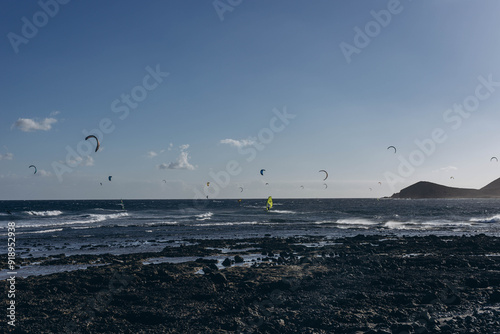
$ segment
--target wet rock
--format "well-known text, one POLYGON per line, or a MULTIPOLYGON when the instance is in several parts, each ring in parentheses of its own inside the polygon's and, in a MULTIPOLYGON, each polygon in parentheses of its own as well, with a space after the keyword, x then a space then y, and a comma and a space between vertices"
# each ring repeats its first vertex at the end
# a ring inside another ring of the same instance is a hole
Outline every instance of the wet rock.
POLYGON ((475 278, 474 277, 470 277, 465 280, 465 285, 468 287, 474 288, 478 288, 480 286, 480 282, 475 278))
POLYGON ((228 282, 226 276, 222 273, 218 272, 210 276, 211 279, 214 283, 219 284, 224 284, 228 282))
POLYGON ((500 291, 495 291, 489 295, 489 299, 488 302, 491 303, 500 303, 500 291))
POLYGON ((433 304, 439 301, 438 296, 434 293, 427 293, 421 300, 420 304, 433 304))
POLYGON ((312 259, 308 257, 302 257, 299 261, 300 264, 311 263, 312 263, 312 259))
POLYGON ((202 269, 204 274, 211 274, 215 271, 213 269, 207 266, 208 267, 203 267, 202 269))
POLYGON ((391 330, 393 334, 409 334, 414 332, 413 327, 412 325, 406 324, 395 324, 391 326, 391 330))
POLYGON ((461 297, 454 293, 447 296, 446 297, 443 301, 446 305, 459 305, 463 302, 462 301, 461 297))
MULTIPOLYGON (((380 242, 381 236, 363 236, 338 240, 338 244, 325 248, 305 247, 299 243, 319 244, 322 238, 313 236, 299 238, 276 238, 221 240, 189 240, 198 246, 166 247, 161 254, 91 255, 59 257, 60 263, 112 263, 105 266, 71 272, 17 279, 16 303, 24 306, 16 316, 25 333, 68 333, 72 332, 99 333, 221 333, 245 332, 260 333, 377 333, 381 334, 464 333, 491 334, 500 329, 500 312, 490 305, 500 302, 496 269, 500 267, 500 258, 491 256, 487 262, 481 254, 499 252, 500 239, 491 237, 394 237, 380 242), (215 261, 201 258, 187 263, 141 265, 144 260, 161 256, 189 256, 200 257, 214 254, 213 246, 235 249, 243 242, 264 250, 265 257, 281 264, 268 261, 253 267, 231 266, 233 257, 224 259, 226 269, 218 270, 215 261), (305 261, 291 261, 288 256, 294 253, 305 261), (322 252, 342 256, 316 258, 322 252), (405 254, 429 254, 425 256, 401 256, 405 254), (195 275, 201 267, 207 275, 195 275), (281 257, 268 257, 269 250, 281 257), (484 291, 485 281, 493 288, 484 291), (490 269, 477 270, 479 264, 490 269), (447 319, 437 322, 444 314, 447 319)), ((50 259, 28 259, 42 263, 50 259)))

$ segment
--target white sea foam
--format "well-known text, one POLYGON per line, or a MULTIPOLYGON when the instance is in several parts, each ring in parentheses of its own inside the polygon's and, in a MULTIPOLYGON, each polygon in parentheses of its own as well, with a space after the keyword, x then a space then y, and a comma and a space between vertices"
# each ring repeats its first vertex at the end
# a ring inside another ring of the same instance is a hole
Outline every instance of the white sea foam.
POLYGON ((57 229, 51 229, 39 231, 29 232, 24 232, 27 234, 33 233, 34 234, 38 234, 47 233, 58 232, 64 230, 61 228, 57 229))
POLYGON ((145 226, 157 226, 172 225, 176 225, 180 224, 176 221, 162 221, 160 222, 156 222, 146 223, 145 226))
POLYGON ((418 231, 433 230, 437 228, 445 228, 447 229, 457 227, 469 227, 474 225, 472 223, 464 222, 456 222, 444 220, 437 220, 435 221, 425 221, 419 222, 411 221, 407 222, 393 221, 389 221, 383 224, 383 227, 394 230, 414 230, 418 231))
POLYGON ((260 223, 256 221, 251 221, 253 222, 229 222, 209 223, 204 223, 194 224, 194 226, 226 226, 245 225, 255 225, 259 224, 264 225, 274 225, 271 223, 260 223))
POLYGON ((100 222, 105 221, 109 219, 114 219, 122 217, 128 216, 128 213, 122 212, 123 213, 109 214, 92 214, 88 215, 88 219, 82 220, 53 221, 41 223, 28 224, 24 224, 21 226, 28 227, 32 227, 55 226, 71 225, 82 224, 87 224, 100 222))
POLYGON ((201 214, 195 216, 197 220, 201 220, 199 221, 205 220, 212 219, 210 218, 214 215, 213 214, 212 212, 209 212, 201 214))
POLYGON ((457 222, 447 221, 429 221, 427 222, 423 222, 422 225, 425 226, 433 228, 436 227, 455 227, 472 226, 475 224, 471 222, 455 221, 457 222))
POLYGON ((331 220, 327 220, 317 221, 313 223, 316 225, 326 225, 324 224, 336 225, 337 228, 344 229, 348 229, 352 228, 359 229, 368 229, 374 226, 379 224, 378 222, 360 218, 355 218, 351 219, 345 219, 331 220))
POLYGON ((415 223, 409 223, 394 221, 389 221, 383 224, 384 227, 389 229, 396 230, 411 230, 418 229, 416 230, 420 229, 413 224, 415 223))
POLYGON ((328 224, 333 224, 337 222, 335 221, 328 220, 325 220, 321 221, 317 221, 313 223, 317 225, 328 224))
POLYGON ((472 218, 468 221, 479 223, 486 223, 484 224, 492 223, 496 223, 500 222, 500 215, 493 215, 495 216, 487 217, 476 218, 472 218))
POLYGON ((57 210, 53 210, 49 211, 25 211, 28 215, 39 216, 57 216, 62 214, 64 212, 57 210))
POLYGON ((84 220, 74 221, 68 222, 68 224, 83 224, 100 222, 105 221, 110 219, 114 219, 122 217, 129 216, 130 215, 126 212, 120 212, 122 213, 108 214, 91 214, 89 215, 89 219, 84 220))
POLYGON ((288 210, 276 210, 272 209, 268 212, 274 213, 285 214, 295 214, 296 212, 288 210))
POLYGON ((369 229, 378 224, 377 222, 364 219, 340 219, 335 222, 337 228, 344 229, 349 229, 353 228, 358 229, 369 229))
POLYGON ((338 224, 343 225, 361 225, 368 226, 377 225, 378 223, 374 221, 369 220, 360 218, 357 218, 353 219, 339 219, 335 222, 338 224))

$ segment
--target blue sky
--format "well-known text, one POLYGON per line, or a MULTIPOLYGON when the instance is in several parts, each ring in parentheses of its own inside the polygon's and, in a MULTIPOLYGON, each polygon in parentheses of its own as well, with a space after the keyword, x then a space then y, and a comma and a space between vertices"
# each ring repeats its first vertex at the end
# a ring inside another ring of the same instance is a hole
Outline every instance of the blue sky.
POLYGON ((2 70, 0 112, 0 199, 194 198, 208 195, 213 198, 298 197, 384 197, 422 179, 452 186, 479 188, 500 176, 500 164, 489 159, 500 154, 500 65, 499 1, 292 1, 84 1, 10 1, 1 2, 0 26, 3 37, 0 52, 2 70), (100 130, 100 149, 94 153, 95 140, 84 141, 86 134, 98 134, 100 130), (321 169, 329 171, 329 178, 324 182, 321 169), (392 144, 398 148, 396 154, 386 148, 392 144), (33 175, 32 164, 39 170, 33 175))

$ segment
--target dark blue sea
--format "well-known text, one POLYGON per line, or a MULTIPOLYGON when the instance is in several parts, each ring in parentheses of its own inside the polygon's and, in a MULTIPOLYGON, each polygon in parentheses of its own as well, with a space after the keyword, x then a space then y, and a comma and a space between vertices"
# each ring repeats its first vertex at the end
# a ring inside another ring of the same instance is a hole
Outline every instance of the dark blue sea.
POLYGON ((4 201, 0 201, 0 234, 4 242, 0 242, 0 249, 5 255, 7 247, 7 222, 14 222, 16 227, 16 251, 18 257, 36 257, 63 254, 67 255, 104 253, 119 254, 160 250, 169 245, 175 246, 193 239, 241 238, 273 236, 279 237, 298 236, 324 236, 331 238, 364 234, 395 235, 471 235, 483 233, 489 235, 500 236, 500 199, 490 199, 403 200, 395 199, 274 199, 274 208, 266 212, 266 199, 222 200, 119 200, 4 201))

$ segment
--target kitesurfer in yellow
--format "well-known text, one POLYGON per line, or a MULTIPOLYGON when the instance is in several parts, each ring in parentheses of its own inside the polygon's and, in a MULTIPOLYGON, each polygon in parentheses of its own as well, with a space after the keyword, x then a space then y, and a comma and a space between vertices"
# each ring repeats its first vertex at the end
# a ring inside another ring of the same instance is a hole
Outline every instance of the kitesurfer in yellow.
POLYGON ((267 200, 266 208, 268 212, 272 207, 273 205, 272 197, 270 195, 267 200))

